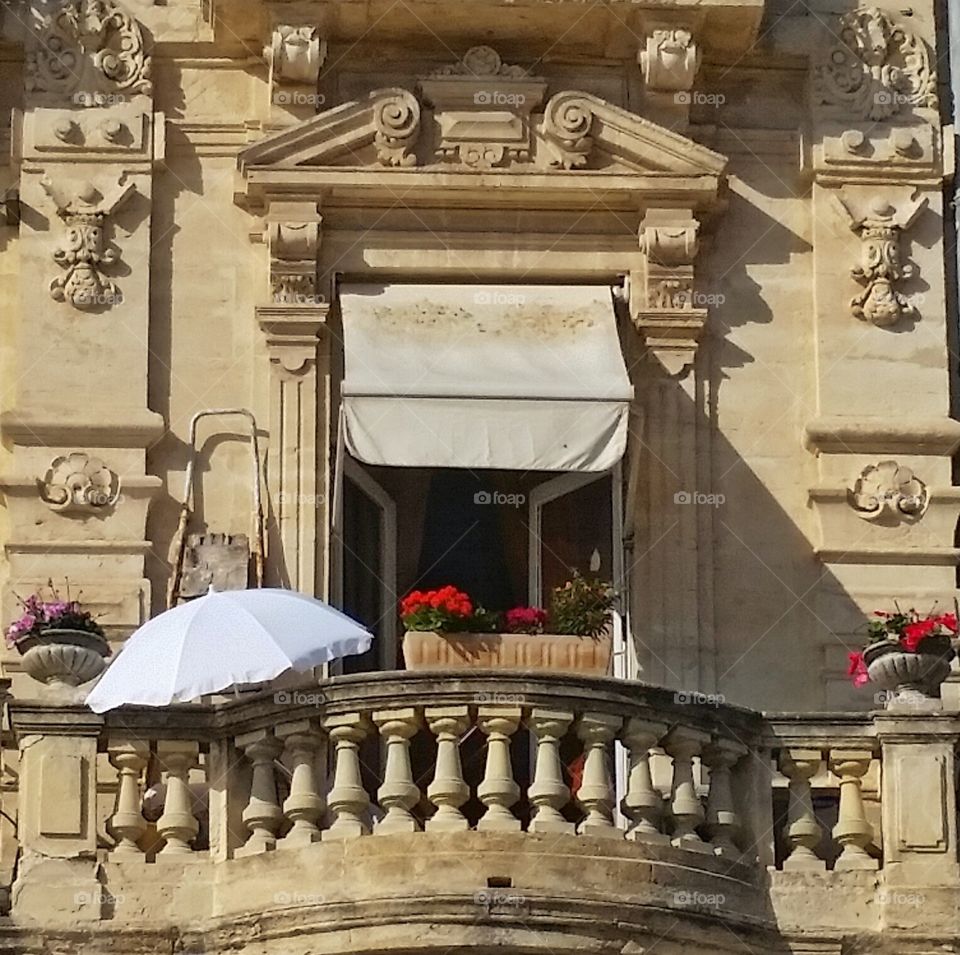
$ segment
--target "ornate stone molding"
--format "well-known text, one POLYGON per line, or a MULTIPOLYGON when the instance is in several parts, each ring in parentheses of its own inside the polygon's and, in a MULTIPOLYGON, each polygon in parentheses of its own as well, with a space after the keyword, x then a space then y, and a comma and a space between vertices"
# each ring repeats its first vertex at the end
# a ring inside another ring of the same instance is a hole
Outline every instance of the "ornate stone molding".
POLYGON ((106 466, 100 458, 91 456, 87 452, 77 451, 53 459, 43 479, 36 482, 41 499, 56 511, 81 513, 109 509, 117 503, 120 493, 120 480, 118 475, 106 466))
POLYGON ((814 70, 814 94, 817 104, 838 108, 852 117, 876 121, 889 118, 906 106, 937 108, 936 78, 926 46, 922 40, 904 27, 894 23, 886 13, 872 7, 851 12, 839 19, 835 33, 836 42, 824 49, 821 60, 814 70))
POLYGON ((434 117, 440 135, 436 150, 441 158, 455 160, 469 168, 489 168, 502 164, 506 160, 530 160, 532 146, 529 116, 542 102, 547 86, 545 79, 528 75, 522 67, 505 65, 493 48, 483 46, 470 49, 459 63, 437 70, 419 81, 419 89, 426 104, 434 108, 434 117))
POLYGON ((137 21, 113 0, 63 0, 63 2, 30 5, 33 18, 34 41, 26 56, 26 85, 28 92, 50 93, 73 99, 76 104, 86 106, 102 106, 112 94, 151 94, 150 59, 146 52, 143 34, 137 21))
POLYGON ((638 62, 641 68, 647 91, 676 93, 691 90, 701 61, 701 51, 690 29, 668 26, 655 26, 647 33, 645 45, 638 53, 638 62))
POLYGON ((910 468, 900 465, 895 460, 887 460, 865 468, 848 495, 850 506, 862 517, 867 520, 919 518, 926 508, 928 497, 926 485, 915 476, 910 468))
POLYGON ((55 185, 47 176, 41 180, 41 185, 54 202, 66 228, 66 234, 52 254, 54 261, 66 270, 66 274, 52 280, 49 287, 51 296, 58 301, 68 301, 75 309, 95 310, 107 307, 120 301, 120 293, 115 283, 104 274, 103 267, 116 264, 118 257, 117 251, 105 245, 104 234, 107 217, 136 190, 122 175, 103 193, 88 180, 66 188, 55 185))
POLYGON ((892 202, 885 198, 870 194, 840 194, 839 200, 849 219, 851 229, 859 235, 861 240, 861 263, 851 270, 851 275, 866 288, 851 300, 851 309, 855 317, 882 327, 892 326, 902 318, 916 315, 916 309, 896 287, 897 282, 915 276, 915 266, 902 262, 900 246, 900 233, 910 226, 927 202, 926 198, 908 198, 902 196, 892 202))

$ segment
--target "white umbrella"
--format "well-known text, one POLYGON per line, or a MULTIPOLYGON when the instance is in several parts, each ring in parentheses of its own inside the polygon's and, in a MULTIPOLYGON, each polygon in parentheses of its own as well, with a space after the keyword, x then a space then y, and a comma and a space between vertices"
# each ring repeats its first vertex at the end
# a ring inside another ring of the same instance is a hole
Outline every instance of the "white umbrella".
POLYGON ((269 681, 288 671, 307 671, 328 661, 369 650, 373 637, 365 628, 341 612, 316 599, 294 591, 279 589, 252 589, 211 593, 157 615, 134 632, 86 699, 92 711, 100 713, 125 704, 159 706, 195 699, 233 686, 269 681))

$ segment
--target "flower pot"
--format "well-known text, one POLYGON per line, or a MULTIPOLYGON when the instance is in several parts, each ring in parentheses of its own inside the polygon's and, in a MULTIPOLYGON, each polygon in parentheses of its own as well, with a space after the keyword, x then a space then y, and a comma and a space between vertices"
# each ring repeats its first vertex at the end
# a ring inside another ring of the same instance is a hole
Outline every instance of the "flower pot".
POLYGON ((104 637, 85 631, 61 628, 50 628, 36 635, 31 635, 15 644, 23 659, 23 669, 34 679, 46 685, 76 687, 93 679, 105 669, 105 657, 110 656, 110 646, 104 637))
POLYGON ((949 639, 945 637, 928 639, 921 644, 922 649, 917 652, 906 652, 897 641, 886 641, 868 646, 864 651, 864 657, 870 681, 885 692, 884 703, 887 709, 916 709, 935 710, 940 708, 939 688, 950 673, 950 663, 954 656, 949 639))
POLYGON ((416 671, 466 668, 541 671, 602 675, 609 673, 612 656, 612 634, 608 632, 596 637, 547 634, 536 635, 517 633, 443 633, 432 631, 406 631, 403 640, 403 652, 406 669, 416 671))

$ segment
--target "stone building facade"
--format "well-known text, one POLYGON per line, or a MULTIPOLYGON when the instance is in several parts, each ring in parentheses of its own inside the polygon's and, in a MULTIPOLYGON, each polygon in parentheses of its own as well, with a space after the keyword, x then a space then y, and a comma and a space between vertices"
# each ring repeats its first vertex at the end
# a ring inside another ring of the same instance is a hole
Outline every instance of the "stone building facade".
POLYGON ((566 0, 10 0, 3 8, 0 105, 10 118, 0 160, 2 597, 4 621, 16 612, 16 595, 65 579, 100 616, 115 644, 167 604, 191 443, 197 448, 190 531, 246 541, 267 585, 292 587, 365 611, 382 647, 356 674, 285 710, 260 699, 95 718, 75 700, 39 696, 11 650, 2 661, 11 684, 0 874, 12 892, 0 939, 7 950, 342 952, 511 948, 609 952, 937 952, 960 945, 954 752, 960 729, 950 685, 944 715, 868 713, 878 701, 849 687, 845 665, 874 606, 953 606, 957 588, 959 491, 952 481, 960 424, 950 416, 956 317, 949 313, 953 155, 944 6, 769 0, 566 0), (397 677, 394 605, 442 534, 429 519, 458 493, 503 509, 501 537, 474 550, 470 574, 492 553, 535 601, 560 562, 604 571, 620 588, 618 676, 635 682, 507 677, 449 681, 397 677), (401 759, 373 780, 359 755, 380 737, 394 753, 428 730, 439 769, 420 786, 401 759), (478 819, 460 814, 457 741, 471 731, 488 745, 478 819), (556 825, 504 817, 520 794, 508 757, 519 726, 536 738, 531 787, 520 802, 556 825), (587 764, 576 821, 550 769, 564 737, 579 739, 587 764), (428 359, 450 344, 444 316, 489 334, 449 361, 445 382, 428 359), (247 417, 235 414, 192 419, 206 409, 253 412, 263 474, 252 487, 247 417), (560 347, 559 313, 607 338, 560 347), (161 808, 152 816, 141 796, 162 775, 161 808), (417 807, 430 801, 442 822, 422 833, 417 807), (328 749, 334 773, 327 792, 315 777, 328 749), (373 801, 390 821, 366 840, 373 801), (263 494, 264 541, 257 534, 253 491, 263 494))

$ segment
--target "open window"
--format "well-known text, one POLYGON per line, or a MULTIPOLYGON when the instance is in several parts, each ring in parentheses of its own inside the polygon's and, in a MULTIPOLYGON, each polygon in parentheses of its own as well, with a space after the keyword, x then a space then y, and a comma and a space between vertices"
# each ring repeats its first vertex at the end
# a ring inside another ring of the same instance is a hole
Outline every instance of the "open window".
MULTIPOLYGON (((622 357, 610 289, 595 287, 533 287, 405 286, 346 286, 341 295, 344 361, 335 547, 335 588, 344 609, 373 628, 379 649, 345 664, 345 670, 398 668, 397 599, 410 590, 453 584, 469 592, 476 602, 494 611, 525 603, 547 605, 551 589, 569 579, 573 571, 610 580, 623 589, 621 467, 632 391, 622 357)), ((615 626, 616 672, 625 674, 623 629, 618 613, 615 626)))

